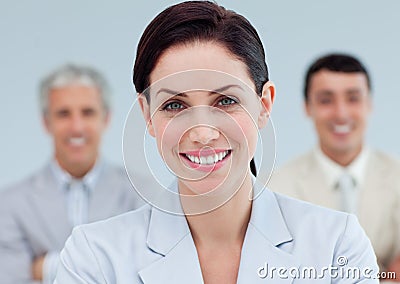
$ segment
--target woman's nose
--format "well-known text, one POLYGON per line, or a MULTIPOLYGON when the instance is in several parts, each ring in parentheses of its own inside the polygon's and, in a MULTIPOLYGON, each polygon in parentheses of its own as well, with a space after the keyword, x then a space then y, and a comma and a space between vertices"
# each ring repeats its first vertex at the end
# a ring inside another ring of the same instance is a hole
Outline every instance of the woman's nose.
POLYGON ((199 125, 201 126, 196 126, 192 128, 189 132, 189 137, 192 142, 197 142, 206 145, 213 141, 213 140, 217 140, 219 137, 219 130, 214 127, 209 126, 205 125, 199 125))

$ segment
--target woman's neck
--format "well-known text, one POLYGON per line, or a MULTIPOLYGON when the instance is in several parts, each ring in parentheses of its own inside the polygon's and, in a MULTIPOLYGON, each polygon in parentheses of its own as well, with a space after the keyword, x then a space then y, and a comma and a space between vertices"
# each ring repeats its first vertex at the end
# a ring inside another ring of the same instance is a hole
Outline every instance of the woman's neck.
POLYGON ((241 187, 237 191, 232 198, 223 205, 209 212, 197 215, 186 216, 194 241, 196 245, 205 245, 209 246, 216 245, 231 245, 238 244, 242 245, 243 243, 248 223, 250 219, 252 202, 249 196, 252 192, 252 182, 250 174, 248 174, 245 179, 241 187))

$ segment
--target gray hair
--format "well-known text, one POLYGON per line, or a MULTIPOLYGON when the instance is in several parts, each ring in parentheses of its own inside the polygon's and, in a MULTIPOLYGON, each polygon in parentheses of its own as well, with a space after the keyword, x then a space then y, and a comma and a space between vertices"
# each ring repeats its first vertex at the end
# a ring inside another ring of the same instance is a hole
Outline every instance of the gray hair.
POLYGON ((39 96, 40 107, 43 115, 47 115, 50 91, 56 88, 60 88, 78 84, 86 86, 95 87, 99 90, 103 104, 104 109, 106 114, 109 113, 111 106, 111 95, 109 86, 105 78, 96 70, 92 68, 84 66, 80 66, 72 64, 67 64, 62 66, 51 73, 43 79, 40 85, 40 98, 39 96))

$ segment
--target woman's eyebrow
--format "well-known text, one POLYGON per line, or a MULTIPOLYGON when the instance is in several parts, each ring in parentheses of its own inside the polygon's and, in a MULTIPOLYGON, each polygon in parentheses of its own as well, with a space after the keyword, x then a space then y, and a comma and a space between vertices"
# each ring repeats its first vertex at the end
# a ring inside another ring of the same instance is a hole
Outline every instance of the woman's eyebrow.
MULTIPOLYGON (((186 93, 184 92, 174 90, 166 88, 160 88, 156 93, 156 95, 160 93, 165 93, 177 96, 186 97, 187 97, 186 93)), ((212 93, 222 93, 227 90, 231 88, 238 88, 242 90, 244 89, 239 85, 235 84, 231 84, 229 85, 224 86, 213 90, 209 92, 212 93)), ((194 89, 192 90, 188 90, 190 91, 201 90, 199 89, 194 89)), ((203 89, 206 91, 208 90, 203 89)))
POLYGON ((187 97, 187 95, 183 92, 173 90, 166 88, 163 88, 159 89, 156 93, 157 96, 160 93, 166 93, 171 95, 178 96, 187 97))
POLYGON ((238 88, 242 90, 244 89, 239 85, 235 84, 229 84, 231 85, 227 85, 223 87, 216 89, 213 91, 211 92, 214 93, 222 93, 227 90, 231 88, 238 88))

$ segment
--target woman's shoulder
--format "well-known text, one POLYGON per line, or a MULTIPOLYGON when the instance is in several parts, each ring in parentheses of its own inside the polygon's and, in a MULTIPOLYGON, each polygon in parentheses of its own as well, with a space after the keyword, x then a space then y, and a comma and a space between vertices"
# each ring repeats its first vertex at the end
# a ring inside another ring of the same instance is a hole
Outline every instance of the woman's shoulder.
POLYGON ((275 235, 275 233, 269 231, 278 231, 282 230, 287 232, 288 238, 295 240, 297 244, 302 244, 307 246, 318 245, 327 247, 328 245, 334 248, 338 242, 342 239, 345 234, 356 232, 357 234, 364 233, 355 216, 347 213, 337 211, 303 201, 278 193, 265 189, 260 196, 258 196, 253 205, 253 217, 250 222, 267 234, 275 235), (266 216, 269 216, 269 222, 265 221, 266 216))
POLYGON ((353 267, 360 269, 369 269, 371 274, 378 271, 376 260, 370 241, 354 215, 334 210, 289 197, 278 193, 267 190, 263 193, 264 197, 260 200, 263 205, 259 207, 258 215, 261 215, 260 211, 264 212, 264 219, 269 218, 269 222, 263 222, 260 217, 255 221, 258 225, 258 229, 281 250, 293 256, 296 261, 300 263, 305 267, 314 267, 318 272, 325 267, 332 267, 336 269, 343 267, 344 271, 353 267))
POLYGON ((337 218, 341 219, 346 217, 350 214, 343 212, 339 211, 318 205, 302 200, 280 193, 276 192, 272 192, 276 199, 281 209, 283 209, 282 213, 286 213, 290 215, 294 215, 301 214, 302 217, 307 216, 311 218, 321 216, 317 218, 325 217, 323 218, 328 217, 336 219, 337 218))
POLYGON ((111 217, 107 219, 87 224, 81 225, 75 228, 74 231, 81 231, 81 233, 85 235, 85 238, 91 241, 104 241, 111 240, 115 241, 116 238, 130 238, 134 235, 140 235, 142 232, 143 236, 147 230, 150 218, 151 212, 151 206, 147 204, 142 206, 135 210, 129 211, 119 215, 111 217))
POLYGON ((136 283, 140 282, 138 274, 131 272, 140 270, 142 266, 158 260, 161 256, 153 253, 149 250, 146 244, 148 231, 152 208, 150 205, 144 205, 136 210, 125 213, 105 220, 79 226, 74 229, 71 236, 68 239, 60 255, 60 265, 58 269, 57 276, 58 283, 76 283, 76 279, 84 280, 91 279, 96 279, 95 283, 120 283, 115 279, 126 279, 122 282, 136 283))
POLYGON ((274 195, 281 210, 283 216, 289 226, 296 226, 294 225, 302 226, 307 225, 318 226, 321 228, 327 229, 327 227, 330 227, 339 229, 345 227, 349 219, 358 219, 353 215, 339 211, 328 208, 305 201, 293 198, 279 193, 273 192, 274 195))
POLYGON ((292 234, 293 238, 303 242, 310 242, 316 245, 323 241, 326 246, 332 245, 332 248, 337 248, 338 245, 342 245, 348 242, 353 243, 364 239, 368 243, 370 243, 356 216, 355 215, 339 211, 313 204, 277 193, 273 192, 281 211, 281 213, 288 229, 292 234))

